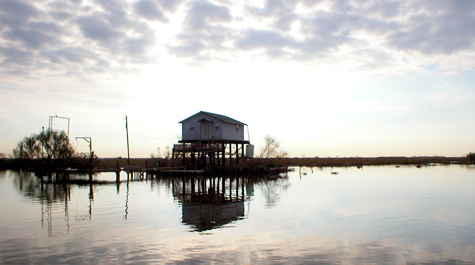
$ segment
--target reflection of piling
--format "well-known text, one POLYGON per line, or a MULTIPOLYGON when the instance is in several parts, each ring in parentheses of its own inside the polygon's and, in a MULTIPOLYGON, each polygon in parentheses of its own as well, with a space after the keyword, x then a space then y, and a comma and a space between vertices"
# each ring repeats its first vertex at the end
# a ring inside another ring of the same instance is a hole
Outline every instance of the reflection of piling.
POLYGON ((89 186, 89 220, 93 219, 92 218, 92 202, 94 199, 94 193, 93 186, 91 183, 89 186))
POLYGON ((115 175, 116 173, 116 183, 119 184, 120 182, 120 172, 116 172, 115 175))
POLYGON ((127 181, 127 189, 126 194, 125 209, 125 219, 127 222, 128 214, 128 210, 129 194, 129 181, 127 181))
POLYGON ((193 231, 203 231, 213 229, 244 218, 244 207, 245 193, 247 178, 240 176, 228 176, 206 177, 195 176, 183 177, 179 178, 172 178, 173 195, 181 201, 183 206, 183 223, 187 224, 193 227, 193 231))

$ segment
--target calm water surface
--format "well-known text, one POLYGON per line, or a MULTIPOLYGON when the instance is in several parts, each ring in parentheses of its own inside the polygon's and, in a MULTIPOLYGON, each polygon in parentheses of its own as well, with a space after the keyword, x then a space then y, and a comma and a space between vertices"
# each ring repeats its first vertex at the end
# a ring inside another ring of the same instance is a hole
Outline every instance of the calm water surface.
MULTIPOLYGON (((268 180, 237 178, 163 178, 151 180, 127 182, 125 173, 119 185, 42 185, 30 172, 0 171, 0 264, 198 264, 202 263, 261 264, 475 264, 475 167, 460 166, 406 167, 392 167, 337 168, 338 175, 331 174, 331 169, 299 168, 280 179, 268 180)), ((115 174, 101 174, 96 179, 115 180, 115 174)))

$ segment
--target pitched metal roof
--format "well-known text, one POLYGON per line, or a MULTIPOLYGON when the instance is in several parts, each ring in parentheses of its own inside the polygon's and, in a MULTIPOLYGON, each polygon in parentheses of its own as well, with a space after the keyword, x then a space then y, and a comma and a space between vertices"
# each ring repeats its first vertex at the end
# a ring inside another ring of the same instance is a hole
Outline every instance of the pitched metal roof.
POLYGON ((247 124, 231 118, 227 116, 213 113, 202 111, 199 112, 179 122, 180 123, 182 123, 187 120, 201 113, 203 113, 209 115, 222 121, 228 123, 242 125, 247 125, 247 124))

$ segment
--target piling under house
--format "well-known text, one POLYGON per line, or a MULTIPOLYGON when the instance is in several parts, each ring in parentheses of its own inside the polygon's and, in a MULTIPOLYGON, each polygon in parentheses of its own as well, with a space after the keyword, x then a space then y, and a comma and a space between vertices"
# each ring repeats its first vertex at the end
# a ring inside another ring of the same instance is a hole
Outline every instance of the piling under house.
POLYGON ((248 140, 245 140, 245 129, 247 129, 247 124, 223 115, 201 111, 179 122, 182 124, 182 139, 173 148, 173 157, 182 159, 184 166, 190 164, 196 168, 208 168, 231 167, 238 165, 247 157, 252 157, 253 153, 253 147, 248 140))

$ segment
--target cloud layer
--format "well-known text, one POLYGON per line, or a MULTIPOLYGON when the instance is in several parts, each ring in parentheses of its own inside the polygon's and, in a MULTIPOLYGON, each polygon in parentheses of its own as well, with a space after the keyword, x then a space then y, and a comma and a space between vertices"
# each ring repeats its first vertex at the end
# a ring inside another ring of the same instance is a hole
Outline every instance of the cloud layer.
POLYGON ((312 0, 269 0, 254 6, 255 1, 198 0, 194 1, 161 0, 115 1, 97 0, 43 1, 2 0, 0 4, 0 76, 33 77, 46 74, 77 76, 114 72, 127 72, 143 65, 160 63, 164 54, 182 59, 192 64, 207 64, 216 61, 238 61, 241 56, 281 61, 298 61, 323 65, 333 65, 354 70, 367 70, 404 67, 426 68, 455 71, 470 70, 474 68, 475 10, 475 1, 423 0, 398 1, 312 0))

